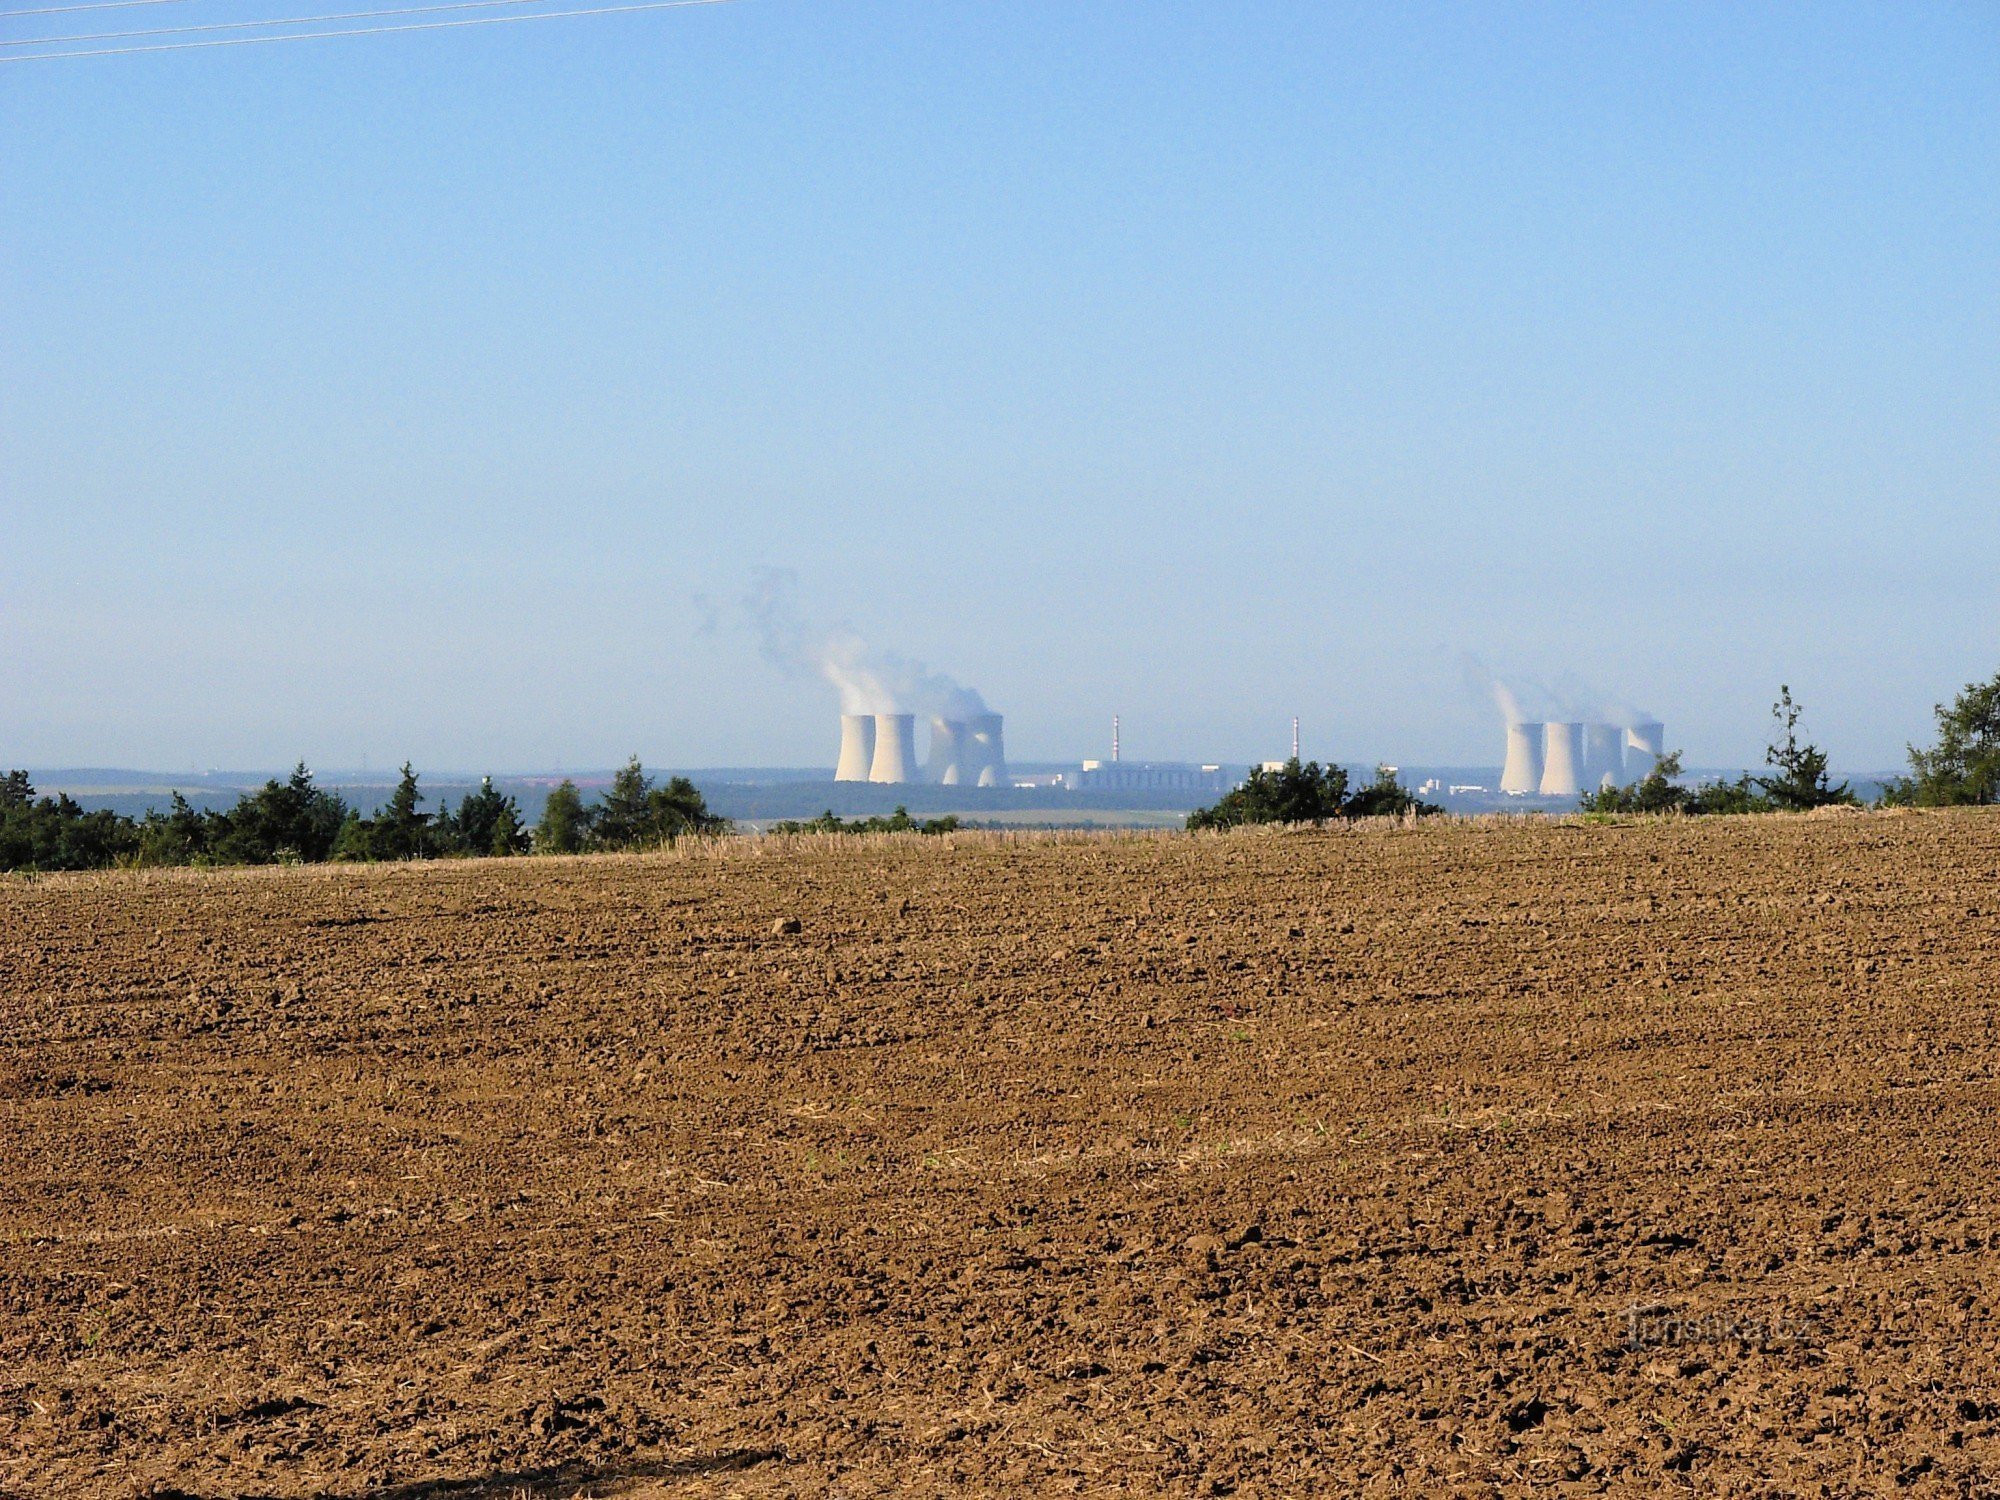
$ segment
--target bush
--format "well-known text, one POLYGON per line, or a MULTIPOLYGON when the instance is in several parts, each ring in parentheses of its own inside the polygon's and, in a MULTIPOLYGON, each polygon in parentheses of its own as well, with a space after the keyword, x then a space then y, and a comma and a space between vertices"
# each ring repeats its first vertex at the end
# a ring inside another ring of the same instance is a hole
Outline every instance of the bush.
POLYGON ((827 808, 818 818, 803 821, 789 820, 774 823, 771 832, 782 834, 828 833, 845 835, 914 832, 924 835, 942 835, 960 828, 960 820, 954 815, 918 821, 911 816, 905 806, 899 805, 891 815, 844 821, 827 808))
POLYGON ((1661 757, 1645 778, 1621 787, 1604 787, 1581 796, 1580 809, 1589 814, 1626 813, 1708 815, 1769 811, 1772 807, 1747 774, 1734 781, 1709 782, 1690 787, 1681 786, 1682 752, 1676 750, 1661 757))
POLYGON ((1331 819, 1415 812, 1419 816, 1434 814, 1442 810, 1419 800, 1402 786, 1388 766, 1379 767, 1374 781, 1349 798, 1347 773, 1343 767, 1300 761, 1295 757, 1275 769, 1253 768, 1246 780, 1211 806, 1188 815, 1189 830, 1218 829, 1257 824, 1322 823, 1331 819))

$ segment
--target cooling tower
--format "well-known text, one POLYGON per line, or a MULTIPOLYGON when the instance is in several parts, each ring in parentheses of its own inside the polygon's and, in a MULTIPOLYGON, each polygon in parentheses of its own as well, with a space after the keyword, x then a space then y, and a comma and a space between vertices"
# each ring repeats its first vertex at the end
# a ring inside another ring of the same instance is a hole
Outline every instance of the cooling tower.
POLYGON ((1517 723, 1507 725, 1506 757, 1500 784, 1502 792, 1515 795, 1533 795, 1538 792, 1542 776, 1542 725, 1529 723, 1517 723))
POLYGON ((1640 780, 1649 775, 1664 753, 1664 726, 1657 721, 1642 721, 1626 729, 1626 749, 1627 773, 1633 780, 1640 780))
POLYGON ((1549 722, 1544 725, 1543 770, 1539 789, 1542 796, 1576 797, 1581 791, 1580 770, 1582 751, 1583 727, 1580 723, 1549 722))
POLYGON ((997 714, 981 714, 965 721, 970 740, 970 752, 961 758, 961 774, 981 787, 1003 786, 1007 782, 1003 737, 1003 717, 997 714), (976 777, 971 771, 976 766, 976 777))
POLYGON ((868 779, 876 783, 903 784, 916 780, 917 759, 915 749, 914 714, 878 714, 874 720, 874 752, 868 779))
POLYGON ((1584 789, 1594 791, 1601 787, 1622 785, 1624 780, 1623 754, 1625 731, 1622 726, 1600 723, 1585 725, 1584 732, 1582 780, 1584 789))
POLYGON ((841 742, 835 777, 837 781, 861 782, 869 779, 875 748, 875 720, 872 716, 859 714, 842 714, 841 719, 841 742))
POLYGON ((930 721, 930 750, 925 769, 925 780, 934 784, 959 785, 964 778, 963 763, 971 737, 965 721, 933 716, 930 721))

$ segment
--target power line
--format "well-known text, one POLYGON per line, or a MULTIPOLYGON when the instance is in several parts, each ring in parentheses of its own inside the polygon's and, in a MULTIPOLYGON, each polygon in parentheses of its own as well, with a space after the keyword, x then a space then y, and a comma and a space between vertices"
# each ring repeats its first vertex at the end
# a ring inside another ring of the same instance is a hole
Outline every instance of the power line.
MULTIPOLYGON (((243 37, 219 38, 198 41, 155 43, 140 46, 34 53, 0 57, 0 66, 41 61, 109 56, 434 30, 541 20, 621 14, 734 3, 734 0, 642 0, 636 3, 429 22, 243 37)), ((44 45, 62 45, 69 38, 46 38, 44 45)), ((293 24, 306 24, 322 18, 301 18, 293 24)))
POLYGON ((173 3, 185 3, 185 0, 92 0, 92 3, 63 5, 17 10, 0 10, 0 20, 36 16, 173 3))
POLYGON ((92 34, 74 34, 34 39, 0 39, 0 47, 13 48, 62 45, 78 42, 186 34, 227 30, 311 25, 330 22, 548 3, 548 0, 454 0, 454 3, 426 5, 364 11, 132 30, 92 34))

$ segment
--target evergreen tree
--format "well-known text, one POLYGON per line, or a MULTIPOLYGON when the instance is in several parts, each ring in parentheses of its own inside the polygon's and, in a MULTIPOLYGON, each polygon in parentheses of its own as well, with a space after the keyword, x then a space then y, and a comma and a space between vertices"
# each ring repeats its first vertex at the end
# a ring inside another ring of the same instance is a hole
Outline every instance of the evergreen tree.
POLYGON ((388 802, 370 823, 369 842, 377 859, 423 859, 431 854, 430 815, 418 811, 423 799, 418 787, 418 777, 407 760, 402 767, 398 783, 388 802))
POLYGON ((593 819, 594 843, 605 849, 625 849, 650 840, 653 832, 649 799, 652 783, 635 754, 614 776, 612 784, 601 800, 593 819))
POLYGON ((688 833, 717 833, 729 827, 728 820, 710 813, 698 788, 686 776, 671 777, 664 786, 655 786, 636 755, 615 774, 612 785, 593 814, 593 843, 603 849, 626 849, 658 846, 688 833))
POLYGON ((439 814, 434 826, 435 844, 441 852, 479 856, 516 854, 524 851, 526 839, 515 798, 499 793, 486 776, 477 791, 462 799, 455 811, 448 809, 439 814))
POLYGON ((530 836, 521 819, 519 808, 512 795, 501 798, 501 804, 494 817, 492 829, 485 852, 490 856, 503 857, 525 854, 530 846, 530 836))
POLYGON ((178 790, 172 792, 170 810, 165 814, 149 813, 140 828, 140 853, 142 862, 151 865, 185 865, 208 859, 210 846, 211 816, 193 808, 178 790))
POLYGON ((669 841, 684 834, 709 834, 725 832, 730 826, 730 820, 710 812, 702 794, 690 779, 684 776, 673 776, 664 786, 651 790, 648 795, 649 833, 654 841, 669 841))
POLYGON ((572 781, 565 779, 550 793, 533 836, 534 852, 544 854, 574 854, 580 850, 589 831, 590 820, 577 789, 572 781))
POLYGON ((1800 811, 1833 804, 1853 805, 1857 801, 1846 782, 1834 787, 1828 776, 1828 755, 1811 742, 1801 744, 1797 732, 1803 709, 1793 700, 1788 685, 1781 685, 1781 696, 1771 709, 1782 734, 1767 748, 1766 761, 1778 774, 1753 780, 1773 809, 1800 811))
POLYGON ((219 863, 267 864, 290 858, 314 863, 329 858, 349 811, 344 798, 316 787, 306 766, 300 761, 287 782, 269 781, 258 791, 245 795, 230 811, 213 815, 210 844, 219 863))
POLYGON ((0 781, 0 812, 13 811, 28 807, 33 803, 35 791, 27 770, 16 769, 8 771, 0 781))
POLYGON ((138 855, 140 830, 133 820, 109 810, 86 811, 66 794, 38 799, 25 771, 13 771, 0 781, 0 869, 79 870, 101 868, 138 855))

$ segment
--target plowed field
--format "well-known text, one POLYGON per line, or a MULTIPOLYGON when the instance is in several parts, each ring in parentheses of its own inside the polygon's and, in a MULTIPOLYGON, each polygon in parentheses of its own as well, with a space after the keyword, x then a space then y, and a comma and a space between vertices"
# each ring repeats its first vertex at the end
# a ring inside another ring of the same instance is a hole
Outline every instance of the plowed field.
POLYGON ((1638 1492, 1975 1495, 2000 1487, 2000 822, 1975 813, 1604 825, 1464 824, 1219 837, 936 838, 728 846, 649 857, 0 880, 0 1492, 12 1496, 489 1496, 1147 1492, 1278 1495, 1638 1492))

